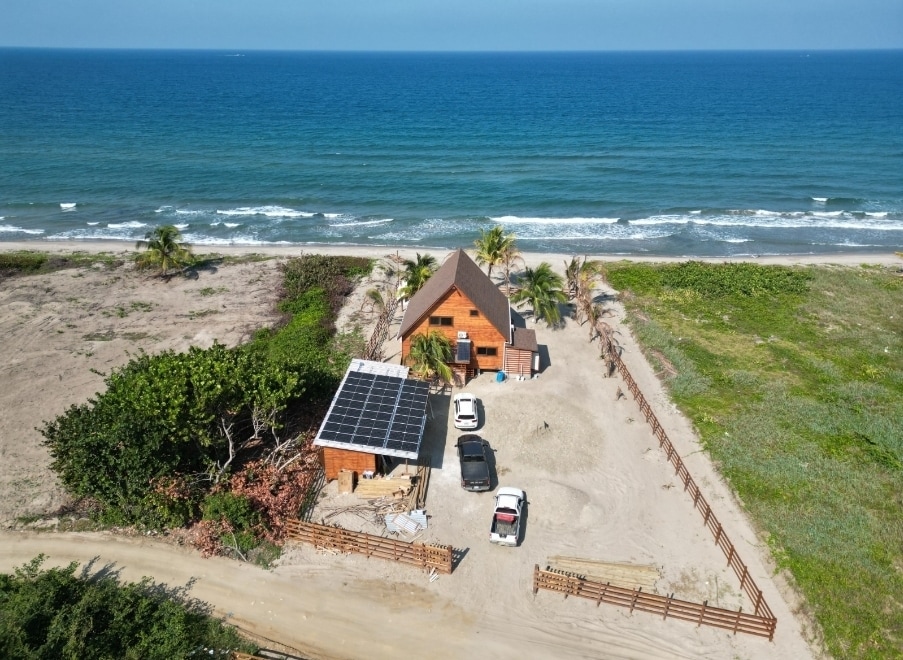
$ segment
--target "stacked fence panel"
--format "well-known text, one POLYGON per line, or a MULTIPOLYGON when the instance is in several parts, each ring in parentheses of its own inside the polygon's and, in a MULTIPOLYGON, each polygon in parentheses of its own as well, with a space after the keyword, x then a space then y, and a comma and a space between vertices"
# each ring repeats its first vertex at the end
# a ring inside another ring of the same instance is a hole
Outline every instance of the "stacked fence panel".
POLYGON ((332 551, 360 554, 371 557, 404 563, 426 569, 434 569, 440 573, 451 574, 453 566, 453 547, 402 541, 344 529, 296 520, 287 525, 288 539, 305 543, 332 551))

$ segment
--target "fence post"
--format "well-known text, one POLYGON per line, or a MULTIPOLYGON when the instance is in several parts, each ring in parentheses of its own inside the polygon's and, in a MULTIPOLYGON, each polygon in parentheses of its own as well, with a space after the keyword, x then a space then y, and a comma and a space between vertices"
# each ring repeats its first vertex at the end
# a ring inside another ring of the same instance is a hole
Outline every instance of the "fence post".
POLYGON ((533 585, 533 591, 534 597, 538 593, 539 587, 539 568, 538 564, 534 564, 533 585))
POLYGON ((630 610, 631 614, 634 611, 635 605, 638 599, 640 592, 642 592, 642 587, 639 587, 634 593, 634 597, 631 606, 630 610))
POLYGON ((697 623, 697 627, 700 627, 704 619, 707 605, 708 601, 705 600, 702 605, 697 623))
POLYGON ((735 636, 737 632, 740 624, 740 620, 742 613, 742 606, 738 611, 734 628, 733 632, 735 636))

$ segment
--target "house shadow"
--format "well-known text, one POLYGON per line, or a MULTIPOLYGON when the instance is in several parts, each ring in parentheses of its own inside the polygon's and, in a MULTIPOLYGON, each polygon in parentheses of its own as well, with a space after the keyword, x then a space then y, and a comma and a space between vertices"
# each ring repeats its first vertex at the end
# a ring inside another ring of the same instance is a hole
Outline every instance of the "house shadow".
POLYGON ((452 399, 450 392, 446 390, 436 393, 431 393, 428 400, 426 424, 425 424, 420 456, 422 461, 432 469, 443 469, 443 457, 445 452, 449 413, 452 399))
POLYGON ((551 360, 549 351, 547 345, 543 344, 538 344, 539 366, 538 373, 542 373, 551 366, 551 360))

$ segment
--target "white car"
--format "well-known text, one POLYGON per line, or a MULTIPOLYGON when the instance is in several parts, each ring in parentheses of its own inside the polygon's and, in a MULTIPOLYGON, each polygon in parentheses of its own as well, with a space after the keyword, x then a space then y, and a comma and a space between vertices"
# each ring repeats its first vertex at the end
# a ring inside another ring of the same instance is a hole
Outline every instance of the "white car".
POLYGON ((460 393, 454 396, 454 426, 459 429, 476 429, 479 425, 479 421, 477 400, 474 395, 467 393, 460 393))

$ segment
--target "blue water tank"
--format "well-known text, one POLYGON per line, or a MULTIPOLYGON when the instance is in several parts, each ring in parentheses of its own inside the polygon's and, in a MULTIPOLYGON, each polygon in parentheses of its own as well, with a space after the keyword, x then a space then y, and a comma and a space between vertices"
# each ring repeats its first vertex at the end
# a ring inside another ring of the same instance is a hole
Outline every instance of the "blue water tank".
POLYGON ((500 383, 504 381, 506 377, 504 371, 498 371, 496 377, 496 381, 500 383))

